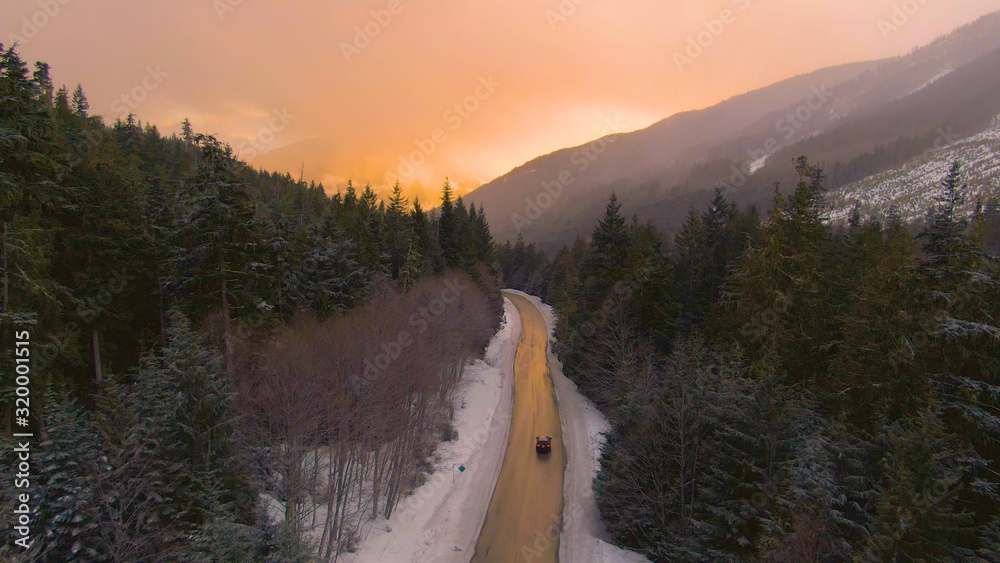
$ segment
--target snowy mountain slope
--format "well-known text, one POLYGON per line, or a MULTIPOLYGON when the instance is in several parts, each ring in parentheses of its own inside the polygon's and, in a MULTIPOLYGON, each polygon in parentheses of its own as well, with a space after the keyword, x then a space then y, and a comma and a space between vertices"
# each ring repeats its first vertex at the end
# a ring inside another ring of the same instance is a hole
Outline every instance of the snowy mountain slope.
MULTIPOLYGON (((966 200, 963 211, 970 214, 974 211, 978 197, 985 202, 1000 195, 1000 116, 996 117, 993 127, 984 132, 962 139, 936 150, 931 150, 899 167, 844 186, 828 194, 827 201, 830 207, 829 218, 834 223, 845 221, 856 206, 863 217, 884 217, 893 206, 897 208, 903 222, 921 221, 939 192, 941 182, 947 174, 953 162, 962 161, 964 178, 967 185, 966 200)), ((942 140, 947 139, 947 132, 942 132, 942 140)))
POLYGON ((962 138, 982 131, 1000 108, 1000 12, 995 12, 905 55, 823 69, 737 96, 708 108, 675 114, 642 130, 625 133, 614 127, 605 138, 536 158, 464 196, 466 203, 484 204, 494 236, 500 241, 520 235, 550 251, 589 233, 602 213, 610 193, 615 190, 623 203, 623 211, 671 232, 682 225, 689 208, 706 206, 716 186, 729 187, 735 202, 765 208, 772 198, 774 184, 794 185, 793 159, 804 154, 813 161, 850 170, 836 185, 858 180, 862 175, 893 168, 932 144, 937 129, 950 127, 962 138), (893 156, 874 163, 864 160, 879 151, 893 156))

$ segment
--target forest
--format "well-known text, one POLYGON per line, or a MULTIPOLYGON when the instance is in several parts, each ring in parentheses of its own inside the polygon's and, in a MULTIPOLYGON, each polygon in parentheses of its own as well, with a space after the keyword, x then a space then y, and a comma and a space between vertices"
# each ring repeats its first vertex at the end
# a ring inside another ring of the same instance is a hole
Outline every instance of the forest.
POLYGON ((903 225, 896 216, 864 219, 856 212, 847 224, 833 226, 824 221, 824 172, 801 157, 793 164, 799 180, 790 193, 778 188, 766 218, 755 208, 740 209, 719 191, 706 211, 691 210, 682 229, 672 237, 622 216, 615 195, 590 237, 560 251, 550 260, 524 241, 503 245, 499 253, 509 281, 542 296, 558 310, 558 351, 566 373, 609 418, 612 426, 595 486, 601 515, 615 541, 656 561, 1000 561, 1000 447, 1000 205, 982 201, 971 221, 956 212, 965 191, 960 163, 954 164, 922 226, 903 225))
MULTIPOLYGON (((37 436, 32 446, 33 544, 25 553, 10 526, 0 531, 0 555, 36 561, 330 561, 356 545, 362 519, 388 515, 428 471, 428 455, 440 441, 452 439, 452 399, 463 364, 480 356, 500 322, 502 307, 494 244, 482 210, 467 207, 446 181, 434 212, 406 199, 398 184, 385 202, 368 186, 327 195, 324 186, 253 168, 238 159, 229 146, 183 122, 182 134, 166 136, 131 115, 110 125, 91 113, 84 88, 55 87, 45 62, 30 69, 14 48, 0 48, 0 253, 4 269, 0 330, 5 456, 14 456, 10 438, 14 417, 14 333, 31 333, 30 430, 37 436)), ((4 522, 16 522, 14 479, 0 485, 4 522)))
MULTIPOLYGON (((370 185, 340 190, 248 166, 229 146, 185 120, 180 133, 167 135, 132 114, 111 124, 92 114, 83 88, 56 87, 48 64, 24 62, 15 48, 0 46, 0 257, 3 267, 0 337, 5 451, 15 427, 14 334, 31 333, 31 414, 34 522, 42 528, 26 556, 35 561, 331 561, 357 547, 365 518, 388 517, 429 472, 433 448, 454 437, 452 406, 463 366, 480 355, 502 320, 501 286, 521 289, 552 303, 558 314, 555 347, 567 374, 612 424, 595 486, 601 516, 613 541, 657 561, 1000 561, 1000 202, 980 201, 972 218, 958 212, 967 193, 961 163, 955 162, 922 224, 903 224, 896 213, 832 224, 825 218, 824 188, 893 164, 911 154, 922 140, 903 138, 825 172, 804 157, 786 163, 796 185, 776 187, 770 209, 741 208, 720 188, 706 209, 692 209, 676 234, 624 216, 615 194, 592 233, 551 255, 522 239, 495 244, 483 208, 466 205, 445 179, 439 202, 408 201, 398 183, 384 201, 370 185)), ((3 521, 13 521, 18 490, 6 479, 0 485, 3 521)), ((10 527, 1 529, 0 557, 23 556, 10 527)))

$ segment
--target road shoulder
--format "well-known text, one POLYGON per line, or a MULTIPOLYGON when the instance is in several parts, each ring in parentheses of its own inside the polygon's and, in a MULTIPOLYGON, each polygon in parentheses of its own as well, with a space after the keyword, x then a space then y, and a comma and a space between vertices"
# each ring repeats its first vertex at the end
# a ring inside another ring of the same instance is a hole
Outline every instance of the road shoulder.
POLYGON ((564 479, 564 502, 559 559, 564 562, 581 563, 612 563, 649 561, 644 557, 609 544, 610 539, 601 521, 593 491, 593 482, 599 470, 601 449, 610 426, 605 416, 585 397, 580 393, 576 385, 563 374, 562 365, 552 350, 556 316, 554 310, 536 297, 514 290, 504 290, 524 297, 537 307, 545 319, 549 340, 547 351, 548 366, 555 389, 561 422, 563 443, 567 457, 564 479))
POLYGON ((507 448, 511 420, 513 396, 514 359, 521 332, 521 319, 511 300, 504 298, 504 325, 491 341, 483 360, 477 360, 463 370, 462 386, 456 395, 454 426, 458 433, 457 440, 441 443, 435 452, 435 471, 409 496, 402 500, 390 519, 380 519, 369 522, 358 551, 340 556, 342 561, 353 562, 408 563, 414 561, 431 561, 443 563, 468 563, 481 531, 507 448))

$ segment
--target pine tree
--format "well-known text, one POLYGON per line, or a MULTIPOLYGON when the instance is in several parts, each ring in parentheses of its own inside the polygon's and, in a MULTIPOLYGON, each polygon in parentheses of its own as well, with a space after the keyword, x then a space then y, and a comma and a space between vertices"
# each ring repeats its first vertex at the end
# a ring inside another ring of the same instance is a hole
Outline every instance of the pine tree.
POLYGON ((969 223, 958 215, 959 207, 964 203, 966 186, 962 181, 960 162, 954 162, 946 178, 942 181, 941 192, 936 198, 936 205, 929 210, 927 224, 920 237, 924 242, 924 250, 928 267, 945 269, 930 271, 931 275, 940 276, 949 274, 947 268, 956 260, 968 257, 969 250, 965 232, 969 223))
POLYGON ((185 118, 182 123, 182 138, 184 142, 189 143, 193 142, 194 136, 192 124, 188 118, 185 118))
POLYGON ((704 321, 711 296, 708 281, 709 271, 713 265, 709 261, 711 254, 709 243, 709 234, 699 213, 692 208, 681 230, 675 237, 674 246, 676 250, 677 286, 675 291, 680 305, 680 327, 688 330, 704 321))
POLYGON ((209 301, 208 296, 219 296, 225 335, 227 369, 233 370, 234 343, 232 339, 232 292, 247 286, 249 274, 246 265, 250 261, 247 253, 257 245, 258 237, 253 219, 254 211, 245 187, 235 173, 231 151, 212 137, 198 135, 195 140, 201 151, 201 158, 196 175, 185 188, 182 214, 177 217, 171 260, 174 274, 167 280, 167 288, 178 298, 191 291, 204 302, 209 301))
POLYGON ((412 239, 414 235, 410 217, 407 209, 408 203, 403 194, 402 188, 397 181, 393 188, 389 206, 386 212, 386 240, 385 244, 389 254, 389 272, 393 279, 400 279, 403 267, 409 260, 411 269, 409 277, 415 273, 412 269, 416 263, 412 257, 413 247, 412 239))
MULTIPOLYGON (((148 227, 143 208, 145 194, 136 179, 137 172, 112 137, 99 136, 96 146, 81 155, 81 160, 64 178, 64 182, 74 186, 69 197, 71 204, 58 216, 64 225, 55 240, 57 266, 52 275, 72 291, 72 313, 87 325, 86 338, 92 353, 91 374, 98 385, 104 380, 105 332, 122 330, 123 338, 112 339, 111 350, 138 345, 138 339, 124 337, 128 330, 123 330, 141 310, 129 306, 126 298, 136 290, 135 282, 127 281, 151 274, 148 270, 155 261, 147 234, 148 227)), ((127 370, 128 365, 117 366, 127 370)))
POLYGON ((603 217, 594 231, 591 238, 591 244, 593 249, 591 267, 594 274, 607 280, 615 280, 620 279, 620 271, 624 266, 629 239, 626 222, 620 212, 621 206, 615 193, 610 198, 603 217))
POLYGON ((495 258, 494 254, 495 244, 486 216, 484 207, 481 203, 477 213, 475 213, 475 208, 473 208, 473 216, 472 235, 475 246, 477 250, 477 260, 491 265, 495 258))
POLYGON ((453 193, 450 182, 446 179, 442 188, 440 214, 438 219, 437 238, 445 264, 449 266, 457 266, 460 243, 458 238, 459 232, 453 198, 453 193))
POLYGON ((57 306, 59 294, 63 293, 62 287, 53 282, 46 273, 51 256, 47 254, 52 240, 52 222, 46 218, 65 205, 66 190, 57 185, 57 147, 53 138, 44 132, 51 131, 50 115, 31 96, 37 89, 28 78, 27 68, 13 47, 4 50, 0 44, 0 123, 5 141, 0 144, 0 241, 3 266, 3 294, 0 315, 7 320, 37 322, 38 312, 57 306), (19 272, 19 276, 11 277, 11 271, 19 272))
POLYGON ((171 456, 182 460, 184 465, 182 491, 191 507, 175 501, 187 514, 186 518, 199 522, 223 516, 247 523, 253 522, 256 499, 245 465, 248 461, 241 452, 242 445, 236 436, 235 393, 225 372, 222 357, 211 349, 207 341, 192 331, 188 320, 178 312, 173 312, 170 319, 169 343, 163 354, 163 368, 177 390, 179 402, 170 416, 169 429, 175 433, 176 449, 171 456))
POLYGON ((33 75, 32 83, 35 89, 33 97, 37 99, 42 107, 49 109, 53 107, 53 97, 54 89, 50 74, 51 67, 46 63, 39 61, 35 63, 35 71, 33 75))
POLYGON ((84 118, 88 117, 88 113, 90 106, 82 87, 82 85, 78 85, 72 96, 72 109, 74 114, 80 117, 84 118))
POLYGON ((993 461, 1000 461, 1000 416, 996 413, 1000 406, 1000 324, 996 320, 1000 314, 1000 279, 997 259, 982 250, 982 243, 968 233, 969 221, 959 216, 959 208, 964 198, 960 164, 956 162, 942 184, 942 192, 921 236, 925 258, 921 268, 925 276, 934 323, 929 331, 934 338, 925 347, 929 357, 929 368, 941 390, 947 408, 961 414, 961 422, 957 426, 960 431, 969 435, 975 445, 993 461))
POLYGON ((683 339, 662 368, 647 372, 636 386, 631 405, 615 425, 616 434, 611 437, 602 457, 602 470, 596 482, 599 509, 615 539, 660 561, 737 560, 740 554, 752 554, 747 537, 754 528, 757 516, 749 504, 747 491, 740 491, 734 473, 755 456, 750 450, 733 449, 734 441, 747 430, 752 402, 751 387, 737 367, 699 339, 683 339))
POLYGON ((919 360, 914 358, 909 339, 920 330, 922 292, 915 267, 917 262, 917 247, 912 237, 900 226, 892 227, 886 232, 879 223, 867 223, 857 228, 830 287, 839 305, 835 314, 843 340, 834 352, 829 374, 839 387, 832 402, 842 405, 854 424, 869 428, 884 416, 894 420, 914 413, 926 406, 930 391, 926 371, 919 360))
POLYGON ((800 159, 797 168, 800 178, 795 192, 786 200, 777 190, 770 220, 760 231, 760 248, 751 248, 742 259, 742 266, 730 281, 730 293, 727 297, 727 313, 721 321, 729 324, 731 332, 745 348, 745 359, 751 367, 764 365, 767 357, 781 358, 777 369, 781 376, 800 383, 829 385, 829 381, 819 376, 826 372, 829 356, 821 350, 825 343, 838 339, 832 317, 825 312, 830 310, 825 289, 831 267, 833 245, 821 217, 822 172, 800 159))
POLYGON ((33 481, 34 495, 38 512, 34 515, 44 528, 44 532, 37 535, 31 553, 33 559, 45 561, 105 561, 108 554, 101 534, 98 493, 98 483, 105 478, 108 469, 103 454, 103 445, 89 416, 79 403, 70 398, 49 400, 43 416, 46 421, 46 437, 33 455, 32 461, 38 478, 33 481))
POLYGON ((56 92, 53 103, 56 117, 62 121, 66 121, 72 114, 72 110, 70 109, 69 94, 64 84, 56 92))

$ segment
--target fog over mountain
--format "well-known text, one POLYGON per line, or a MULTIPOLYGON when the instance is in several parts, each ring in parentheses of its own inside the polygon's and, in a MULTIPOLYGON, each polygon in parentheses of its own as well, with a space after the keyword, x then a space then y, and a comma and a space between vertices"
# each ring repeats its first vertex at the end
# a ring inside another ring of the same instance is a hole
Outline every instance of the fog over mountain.
POLYGON ((624 213, 674 231, 692 206, 704 206, 719 185, 738 203, 764 205, 772 198, 775 181, 789 187, 792 159, 802 154, 825 167, 830 189, 897 167, 926 151, 978 134, 991 126, 1000 108, 1000 11, 984 17, 904 56, 825 68, 726 100, 706 109, 679 113, 636 132, 622 133, 609 121, 607 135, 590 143, 538 157, 468 194, 465 201, 484 205, 495 236, 501 241, 520 235, 551 250, 589 231, 613 190, 621 196, 624 213))

